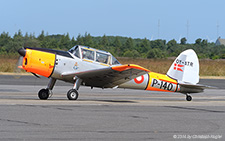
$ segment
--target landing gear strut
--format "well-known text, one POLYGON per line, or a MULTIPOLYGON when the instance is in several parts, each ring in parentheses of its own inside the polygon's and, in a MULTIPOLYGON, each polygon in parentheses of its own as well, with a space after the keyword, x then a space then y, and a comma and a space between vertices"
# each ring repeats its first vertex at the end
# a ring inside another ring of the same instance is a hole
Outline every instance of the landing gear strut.
MULTIPOLYGON (((50 80, 46 89, 41 89, 38 93, 38 95, 39 99, 43 100, 47 100, 49 97, 50 95, 51 97, 52 92, 51 92, 55 84, 56 80, 55 78, 50 78, 50 80)), ((82 81, 83 80, 77 77, 73 78, 75 79, 75 81, 73 89, 70 89, 67 93, 67 98, 70 100, 77 100, 78 96, 79 96, 78 92, 77 92, 81 84, 82 81)))
POLYGON ((186 100, 189 101, 193 100, 192 99, 192 97, 191 96, 187 94, 186 96, 186 100))
POLYGON ((55 78, 50 78, 50 80, 48 84, 48 87, 45 89, 41 89, 38 93, 38 95, 39 99, 43 100, 47 100, 48 99, 55 84, 56 80, 55 78))
POLYGON ((76 77, 75 80, 74 86, 72 90, 71 88, 67 93, 67 98, 70 100, 77 100, 77 99, 79 95, 77 91, 79 88, 81 84, 82 80, 76 77))

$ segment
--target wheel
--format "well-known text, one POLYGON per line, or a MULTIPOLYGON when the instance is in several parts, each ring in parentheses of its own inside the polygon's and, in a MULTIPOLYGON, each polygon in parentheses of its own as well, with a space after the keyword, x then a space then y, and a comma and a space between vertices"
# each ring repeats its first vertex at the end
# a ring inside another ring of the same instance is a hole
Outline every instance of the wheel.
POLYGON ((191 101, 192 99, 193 98, 189 95, 187 95, 186 98, 187 101, 191 101))
POLYGON ((47 89, 41 89, 38 93, 38 95, 39 99, 43 100, 47 100, 49 97, 49 90, 47 89))
POLYGON ((76 89, 70 89, 67 94, 67 98, 70 100, 77 100, 79 94, 78 93, 76 89))

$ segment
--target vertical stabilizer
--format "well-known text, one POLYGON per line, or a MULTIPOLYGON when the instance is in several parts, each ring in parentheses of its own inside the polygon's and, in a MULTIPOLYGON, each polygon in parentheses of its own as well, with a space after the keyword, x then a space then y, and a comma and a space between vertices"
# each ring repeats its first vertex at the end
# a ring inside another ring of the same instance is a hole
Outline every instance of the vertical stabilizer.
POLYGON ((175 60, 166 74, 170 77, 177 80, 180 84, 181 82, 186 83, 197 84, 199 81, 199 63, 198 58, 194 50, 190 49, 187 50, 182 52, 175 60))

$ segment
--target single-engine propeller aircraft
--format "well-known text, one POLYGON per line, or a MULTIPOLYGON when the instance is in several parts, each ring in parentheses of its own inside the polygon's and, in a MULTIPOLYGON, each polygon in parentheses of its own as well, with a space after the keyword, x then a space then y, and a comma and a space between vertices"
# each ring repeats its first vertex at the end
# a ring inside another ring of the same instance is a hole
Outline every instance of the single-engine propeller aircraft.
POLYGON ((153 91, 174 92, 178 92, 186 95, 186 101, 192 101, 191 93, 196 93, 203 92, 204 88, 209 87, 203 85, 197 84, 199 81, 199 62, 196 54, 191 48, 181 53, 175 60, 169 69, 166 75, 153 72, 147 69, 135 64, 122 65, 111 53, 85 46, 78 45, 73 47, 68 51, 62 51, 49 49, 28 47, 21 48, 17 51, 23 58, 22 65, 18 67, 32 73, 36 76, 40 75, 46 77, 50 78, 47 88, 41 89, 38 93, 38 97, 44 100, 48 99, 51 92, 55 84, 56 80, 61 80, 67 82, 73 83, 74 87, 68 91, 67 96, 69 100, 76 100, 78 97, 78 90, 81 85, 90 86, 91 88, 95 87, 106 88, 124 88, 139 89, 153 91))

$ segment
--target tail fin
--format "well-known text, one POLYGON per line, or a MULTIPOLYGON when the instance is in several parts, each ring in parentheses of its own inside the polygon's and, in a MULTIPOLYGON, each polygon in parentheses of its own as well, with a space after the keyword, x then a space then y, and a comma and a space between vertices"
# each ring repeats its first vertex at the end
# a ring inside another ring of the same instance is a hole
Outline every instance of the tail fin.
POLYGON ((182 52, 175 60, 166 74, 170 77, 177 80, 179 82, 187 83, 196 84, 199 82, 199 63, 198 58, 194 50, 190 49, 187 50, 182 52))

